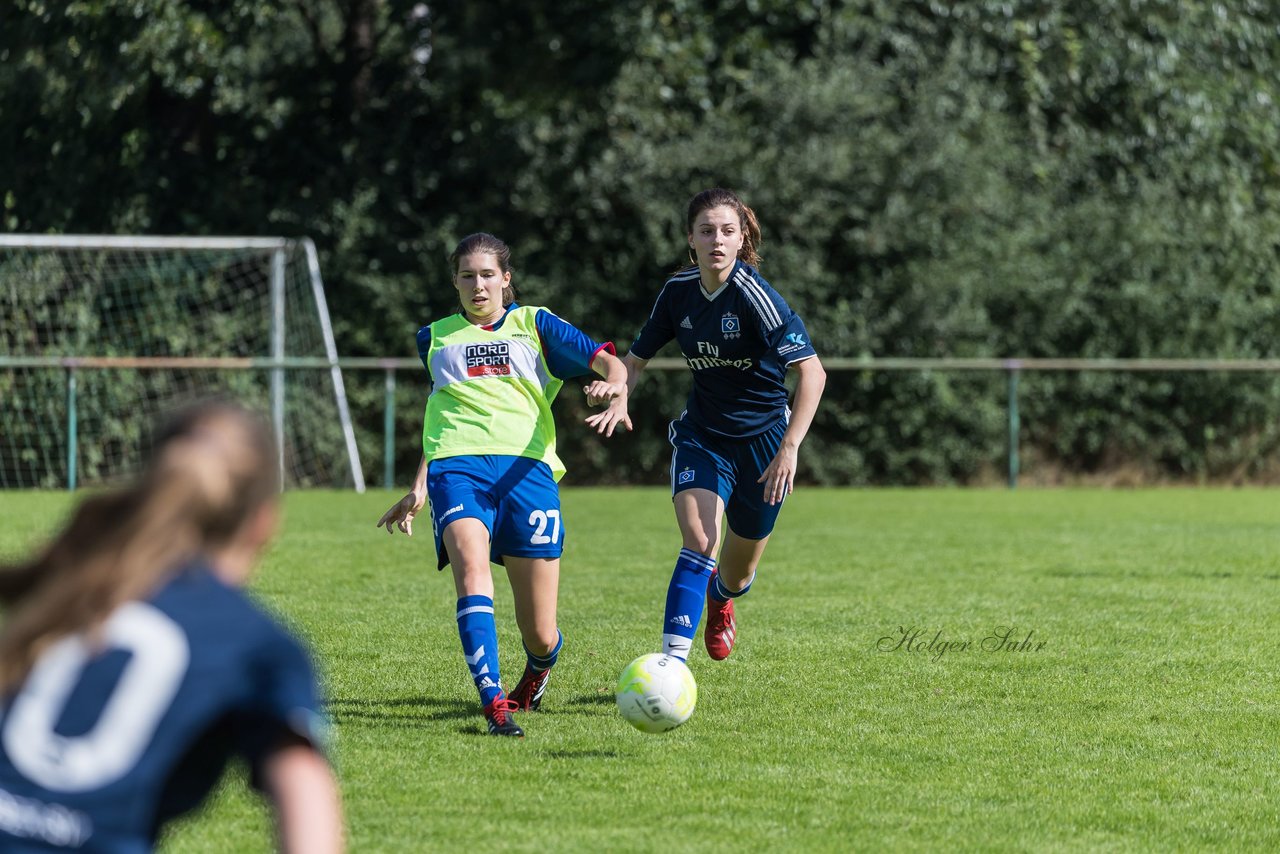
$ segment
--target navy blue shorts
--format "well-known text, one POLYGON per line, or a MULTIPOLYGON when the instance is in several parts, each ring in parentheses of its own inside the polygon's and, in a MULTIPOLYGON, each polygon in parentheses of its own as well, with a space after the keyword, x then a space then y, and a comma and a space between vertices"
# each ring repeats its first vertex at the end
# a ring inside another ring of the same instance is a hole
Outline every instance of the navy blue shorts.
POLYGON ((558 487, 547 463, 529 458, 505 455, 475 455, 430 460, 427 475, 427 490, 439 567, 448 566, 449 558, 442 539, 443 530, 456 519, 473 518, 481 520, 489 530, 491 545, 490 561, 503 565, 502 556, 559 558, 563 552, 564 532, 558 487))
POLYGON ((755 540, 763 539, 772 532, 783 502, 771 506, 764 498, 765 484, 757 482, 778 451, 787 427, 787 420, 783 419, 764 433, 740 439, 721 437, 703 432, 683 418, 670 423, 669 438, 673 447, 671 474, 672 495, 690 488, 704 489, 717 493, 724 503, 729 529, 740 537, 755 540))

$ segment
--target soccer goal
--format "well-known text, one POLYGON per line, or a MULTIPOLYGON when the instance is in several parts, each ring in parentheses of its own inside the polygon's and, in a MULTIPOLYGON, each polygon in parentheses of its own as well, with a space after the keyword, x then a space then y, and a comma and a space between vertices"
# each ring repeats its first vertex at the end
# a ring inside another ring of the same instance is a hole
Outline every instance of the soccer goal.
POLYGON ((270 415, 279 445, 282 482, 291 487, 344 487, 364 491, 364 482, 315 249, 310 239, 0 235, 0 488, 71 488, 113 480, 137 471, 150 429, 162 414, 188 402, 212 395, 229 396, 270 415))

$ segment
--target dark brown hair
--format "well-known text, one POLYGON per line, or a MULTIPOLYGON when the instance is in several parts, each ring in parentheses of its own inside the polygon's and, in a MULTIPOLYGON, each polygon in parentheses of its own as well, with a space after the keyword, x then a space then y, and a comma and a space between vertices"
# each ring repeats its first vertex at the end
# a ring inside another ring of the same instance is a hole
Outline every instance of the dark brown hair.
MULTIPOLYGON (((452 276, 457 277, 458 262, 463 256, 475 254, 493 254, 497 260, 500 270, 504 273, 511 273, 510 258, 510 249, 506 243, 499 238, 489 233, 480 232, 469 235, 463 239, 449 256, 449 260, 452 271, 452 276)), ((504 308, 515 302, 516 294, 514 286, 508 283, 502 290, 502 300, 504 308)))
POLYGON ((762 242, 762 234, 754 211, 746 205, 741 200, 732 190, 721 188, 712 188, 700 192, 691 199, 687 208, 686 228, 687 234, 692 234, 695 220, 699 214, 714 207, 725 206, 734 209, 738 216, 743 232, 743 243, 737 257, 745 263, 758 268, 760 264, 759 246, 762 242))
POLYGON ((148 596, 188 559, 231 542, 250 517, 280 492, 273 436, 264 419, 235 404, 216 400, 181 412, 155 435, 153 451, 145 471, 130 486, 86 498, 41 555, 27 562, 0 568, 0 602, 8 612, 0 636, 0 694, 20 685, 41 653, 62 637, 98 628, 120 604, 148 596))

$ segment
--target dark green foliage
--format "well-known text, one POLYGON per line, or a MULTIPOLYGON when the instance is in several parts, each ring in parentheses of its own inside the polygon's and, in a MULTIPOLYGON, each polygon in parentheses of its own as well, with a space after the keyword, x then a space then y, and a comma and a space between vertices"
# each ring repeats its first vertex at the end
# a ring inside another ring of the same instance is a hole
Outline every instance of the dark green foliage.
MULTIPOLYGON (((625 351, 665 277, 683 259, 683 207, 692 192, 715 183, 734 186, 759 213, 765 232, 763 272, 804 316, 824 356, 1276 357, 1280 305, 1280 12, 1260 0, 1193 5, 1174 2, 784 2, 495 3, 302 0, 279 4, 100 0, 62 4, 20 0, 0 8, 0 163, 3 228, 16 231, 281 234, 316 238, 343 355, 412 355, 415 329, 455 306, 445 256, 466 232, 489 229, 511 242, 524 301, 544 305, 625 351)), ((1023 451, 1030 467, 1082 476, 1129 466, 1155 478, 1236 478, 1264 476, 1274 463, 1280 407, 1275 380, 1246 375, 1052 374, 1024 377, 1023 451)), ((801 459, 804 478, 829 483, 967 482, 1001 476, 1005 433, 1004 377, 902 372, 832 375, 827 398, 801 459)), ((689 379, 650 372, 634 402, 638 433, 601 447, 576 424, 585 413, 572 383, 561 401, 562 447, 576 481, 660 481, 666 464, 665 420, 679 412, 689 379)), ((352 380, 367 468, 381 472, 381 375, 352 380)), ((400 479, 414 464, 421 402, 398 407, 400 479)))

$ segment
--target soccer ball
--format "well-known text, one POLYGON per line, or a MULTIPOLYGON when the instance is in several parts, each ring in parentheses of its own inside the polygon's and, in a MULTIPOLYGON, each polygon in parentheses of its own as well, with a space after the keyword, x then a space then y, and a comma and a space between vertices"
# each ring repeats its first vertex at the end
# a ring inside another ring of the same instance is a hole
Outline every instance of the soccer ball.
POLYGON ((696 707, 697 687, 692 673, 684 662, 670 655, 653 653, 641 656, 628 664, 619 677, 616 693, 616 702, 624 718, 643 733, 658 733, 673 729, 688 720, 696 707))

